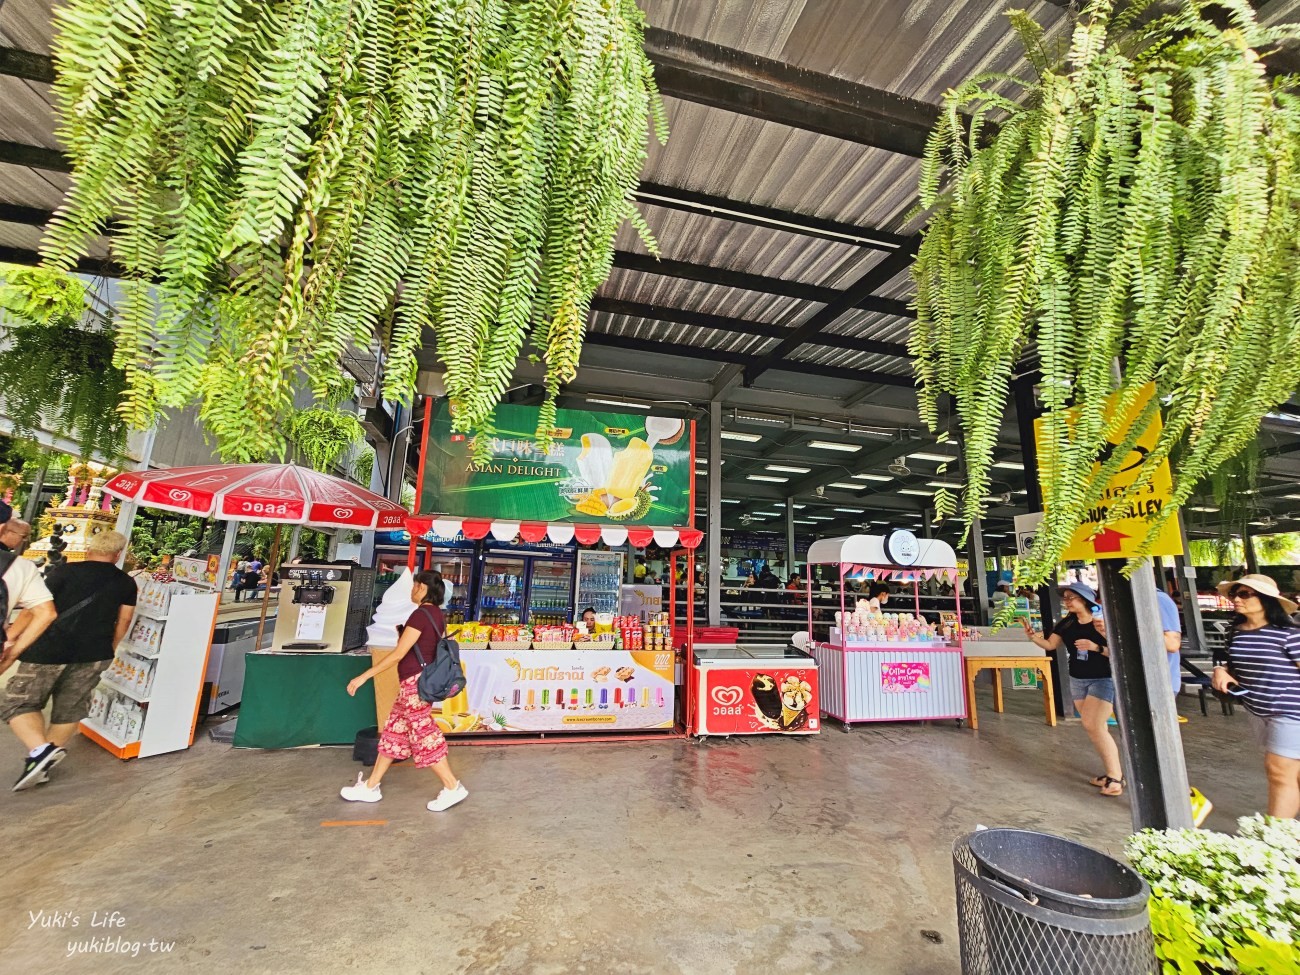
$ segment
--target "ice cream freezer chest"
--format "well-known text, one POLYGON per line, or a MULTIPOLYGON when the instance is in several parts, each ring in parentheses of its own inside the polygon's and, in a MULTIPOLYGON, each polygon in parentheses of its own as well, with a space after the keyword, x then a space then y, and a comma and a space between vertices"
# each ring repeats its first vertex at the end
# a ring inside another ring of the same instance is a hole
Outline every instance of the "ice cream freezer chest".
POLYGON ((822 707, 826 715, 845 722, 964 719, 967 713, 964 686, 963 654, 959 647, 934 644, 913 644, 903 643, 841 646, 817 643, 810 647, 819 667, 822 683, 822 707))
POLYGON ((698 711, 696 733, 700 735, 775 734, 814 734, 819 732, 821 723, 819 707, 819 667, 813 658, 792 648, 697 648, 695 652, 698 711))

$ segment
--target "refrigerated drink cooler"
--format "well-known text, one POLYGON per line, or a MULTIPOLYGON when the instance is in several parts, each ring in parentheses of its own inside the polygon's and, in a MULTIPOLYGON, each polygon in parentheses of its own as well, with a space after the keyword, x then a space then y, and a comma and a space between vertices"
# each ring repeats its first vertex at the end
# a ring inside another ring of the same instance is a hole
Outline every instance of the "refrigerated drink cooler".
POLYGON ((574 570, 572 555, 566 559, 536 557, 531 559, 528 577, 526 614, 524 622, 533 625, 560 625, 571 621, 572 617, 574 570))
POLYGON ((621 607, 621 590, 623 579, 624 554, 612 552, 579 551, 577 555, 577 594, 575 602, 575 614, 579 615, 587 608, 594 608, 597 613, 619 614, 621 607))

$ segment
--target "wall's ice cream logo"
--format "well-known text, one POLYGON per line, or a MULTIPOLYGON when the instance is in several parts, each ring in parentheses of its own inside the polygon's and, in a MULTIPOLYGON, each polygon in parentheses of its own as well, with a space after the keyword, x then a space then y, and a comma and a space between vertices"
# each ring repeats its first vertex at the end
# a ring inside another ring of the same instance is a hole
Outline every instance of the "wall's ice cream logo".
POLYGON ((648 476, 654 459, 652 446, 640 438, 633 438, 626 447, 615 452, 605 436, 589 432, 581 437, 582 449, 576 462, 579 476, 592 490, 572 498, 576 511, 596 517, 606 517, 617 521, 642 518, 649 512, 653 498, 648 476))

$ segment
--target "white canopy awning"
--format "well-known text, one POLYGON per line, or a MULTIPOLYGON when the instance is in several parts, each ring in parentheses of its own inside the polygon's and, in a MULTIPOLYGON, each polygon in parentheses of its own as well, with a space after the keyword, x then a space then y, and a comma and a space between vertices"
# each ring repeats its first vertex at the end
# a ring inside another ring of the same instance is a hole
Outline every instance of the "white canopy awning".
MULTIPOLYGON (((863 566, 890 567, 896 566, 888 557, 885 550, 885 537, 878 535, 854 535, 845 537, 816 540, 809 549, 807 560, 808 565, 848 563, 863 566)), ((957 568, 955 551, 944 541, 918 538, 919 554, 915 562, 899 568, 957 568)))

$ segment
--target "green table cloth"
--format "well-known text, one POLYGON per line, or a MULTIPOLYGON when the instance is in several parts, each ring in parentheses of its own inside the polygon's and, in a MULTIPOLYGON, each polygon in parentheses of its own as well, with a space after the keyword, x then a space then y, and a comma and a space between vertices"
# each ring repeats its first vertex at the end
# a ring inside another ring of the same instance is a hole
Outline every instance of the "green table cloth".
POLYGON ((376 708, 372 681, 367 683, 351 698, 346 689, 348 682, 371 666, 370 654, 306 653, 247 653, 243 692, 234 739, 235 747, 273 749, 322 744, 352 744, 358 731, 375 725, 376 708))

